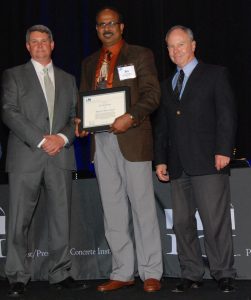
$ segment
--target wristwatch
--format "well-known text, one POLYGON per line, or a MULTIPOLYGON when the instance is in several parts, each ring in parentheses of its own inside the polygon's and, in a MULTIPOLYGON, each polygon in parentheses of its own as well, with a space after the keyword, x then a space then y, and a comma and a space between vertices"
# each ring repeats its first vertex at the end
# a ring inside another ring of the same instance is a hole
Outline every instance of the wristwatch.
POLYGON ((135 119, 132 114, 129 114, 129 116, 132 120, 136 120, 135 119))
POLYGON ((128 114, 131 120, 133 120, 134 122, 132 125, 132 127, 136 127, 137 125, 135 121, 135 120, 134 116, 132 114, 128 114))

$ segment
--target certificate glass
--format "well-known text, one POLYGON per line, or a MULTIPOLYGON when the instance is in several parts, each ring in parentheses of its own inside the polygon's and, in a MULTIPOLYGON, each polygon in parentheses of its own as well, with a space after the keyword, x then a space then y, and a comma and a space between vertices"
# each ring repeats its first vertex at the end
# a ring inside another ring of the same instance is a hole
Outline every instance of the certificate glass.
POLYGON ((124 114, 128 111, 130 100, 130 87, 119 87, 117 88, 113 88, 96 90, 85 92, 80 92, 80 107, 81 129, 90 132, 105 131, 109 130, 110 126, 114 121, 118 117, 124 114))

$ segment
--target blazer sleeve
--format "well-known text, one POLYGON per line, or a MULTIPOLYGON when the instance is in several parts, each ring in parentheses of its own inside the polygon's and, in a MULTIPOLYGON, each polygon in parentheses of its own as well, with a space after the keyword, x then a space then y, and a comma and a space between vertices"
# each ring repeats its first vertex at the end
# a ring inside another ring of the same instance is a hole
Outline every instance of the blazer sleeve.
POLYGON ((137 123, 140 123, 155 110, 156 110, 159 105, 160 97, 160 88, 155 65, 153 53, 148 49, 144 49, 144 50, 137 54, 136 70, 137 80, 137 91, 138 95, 137 100, 132 105, 129 111, 135 119, 137 123))
POLYGON ((155 165, 162 164, 168 164, 168 146, 169 140, 168 121, 166 107, 165 103, 166 91, 165 92, 166 81, 163 81, 165 82, 161 84, 161 91, 160 106, 157 110, 154 115, 153 122, 153 126, 154 148, 154 163, 155 165))
POLYGON ((76 110, 78 98, 78 92, 75 79, 73 76, 69 75, 70 76, 71 86, 71 100, 72 98, 68 121, 65 125, 60 131, 60 133, 64 134, 68 139, 69 144, 65 145, 68 146, 72 144, 75 138, 75 125, 74 120, 76 116, 76 110))
POLYGON ((2 120, 15 135, 26 144, 32 148, 35 149, 40 142, 42 141, 44 133, 39 127, 28 119, 22 112, 21 107, 19 104, 19 89, 17 81, 14 74, 11 70, 7 70, 3 73, 2 84, 1 102, 2 106, 2 120))
POLYGON ((235 103, 234 94, 230 84, 229 76, 226 68, 221 68, 221 72, 218 72, 218 76, 216 81, 215 94, 215 100, 217 120, 216 129, 216 139, 215 154, 224 155, 230 157, 233 155, 233 151, 235 144, 235 139, 237 123, 237 118, 236 107, 235 103))

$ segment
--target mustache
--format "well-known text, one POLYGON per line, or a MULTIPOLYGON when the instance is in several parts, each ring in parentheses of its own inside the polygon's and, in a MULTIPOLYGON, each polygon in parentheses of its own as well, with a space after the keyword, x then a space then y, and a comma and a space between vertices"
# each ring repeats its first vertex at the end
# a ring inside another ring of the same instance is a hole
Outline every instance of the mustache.
POLYGON ((103 35, 112 34, 113 36, 113 32, 109 31, 105 31, 103 34, 103 35))

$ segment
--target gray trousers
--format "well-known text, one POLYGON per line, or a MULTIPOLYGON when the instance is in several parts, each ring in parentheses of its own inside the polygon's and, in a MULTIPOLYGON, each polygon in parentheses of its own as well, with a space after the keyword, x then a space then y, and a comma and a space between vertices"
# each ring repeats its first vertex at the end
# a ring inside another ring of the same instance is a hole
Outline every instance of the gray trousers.
POLYGON ((71 175, 71 171, 56 168, 53 164, 49 163, 43 170, 31 173, 9 173, 9 213, 7 239, 7 256, 5 268, 5 272, 10 283, 19 282, 27 283, 31 276, 26 257, 28 249, 28 235, 29 229, 34 212, 39 199, 41 185, 44 184, 48 223, 48 238, 49 264, 49 279, 50 283, 55 283, 63 280, 69 276, 68 272, 71 266, 69 254, 69 225, 71 190, 72 182, 71 175))
POLYGON ((181 269, 181 277, 197 281, 202 279, 204 272, 204 265, 197 231, 195 215, 197 208, 201 218, 204 230, 204 242, 206 254, 208 259, 211 276, 217 280, 224 277, 234 278, 236 273, 233 268, 234 260, 232 236, 230 210, 230 199, 229 176, 225 174, 218 174, 199 176, 189 176, 183 173, 182 177, 171 182, 171 195, 173 210, 174 231, 177 239, 177 248, 181 269))
POLYGON ((124 281, 133 280, 135 271, 134 245, 129 230, 129 209, 131 209, 132 213, 139 276, 143 281, 149 278, 160 279, 163 271, 160 235, 155 203, 153 188, 151 162, 131 162, 126 160, 122 155, 119 148, 116 135, 109 133, 100 133, 95 135, 96 146, 95 161, 95 168, 98 180, 104 213, 104 220, 105 234, 112 253, 112 272, 109 279, 124 281))

